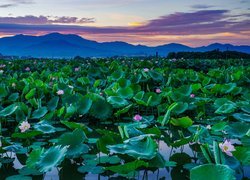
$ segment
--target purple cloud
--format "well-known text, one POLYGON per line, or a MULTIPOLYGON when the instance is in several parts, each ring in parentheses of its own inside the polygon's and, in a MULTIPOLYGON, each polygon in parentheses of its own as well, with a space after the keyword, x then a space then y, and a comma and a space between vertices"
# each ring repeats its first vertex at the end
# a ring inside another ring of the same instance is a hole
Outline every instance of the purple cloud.
POLYGON ((10 3, 6 4, 4 4, 0 5, 0 8, 7 8, 16 6, 22 4, 34 4, 34 1, 32 0, 9 0, 10 3))
POLYGON ((197 4, 192 6, 190 6, 194 9, 207 9, 213 7, 215 7, 210 5, 197 4))
POLYGON ((66 24, 76 24, 91 23, 95 22, 95 19, 93 18, 80 18, 80 19, 76 17, 65 17, 67 16, 59 17, 54 17, 38 16, 40 17, 30 15, 28 16, 9 17, 0 17, 0 23, 7 24, 31 24, 35 25, 35 24, 39 25, 48 24, 59 24, 57 23, 66 24))
POLYGON ((0 8, 7 8, 12 7, 17 5, 13 4, 2 4, 4 5, 0 5, 0 8))
POLYGON ((49 17, 41 16, 37 17, 35 16, 13 17, 0 17, 0 32, 4 33, 19 34, 21 33, 26 34, 37 34, 54 32, 67 33, 101 35, 101 34, 106 35, 108 34, 113 36, 122 34, 127 35, 140 35, 144 36, 163 35, 201 35, 221 33, 236 33, 241 34, 242 31, 249 31, 250 24, 250 20, 245 18, 249 16, 244 16, 243 20, 229 20, 234 15, 230 15, 230 11, 226 10, 201 10, 203 11, 190 12, 186 13, 180 12, 160 17, 149 21, 140 26, 132 27, 107 26, 105 27, 84 26, 70 25, 68 24, 81 24, 90 22, 94 22, 94 18, 84 18, 80 19, 75 17, 49 17), (63 25, 58 25, 59 22, 63 25))

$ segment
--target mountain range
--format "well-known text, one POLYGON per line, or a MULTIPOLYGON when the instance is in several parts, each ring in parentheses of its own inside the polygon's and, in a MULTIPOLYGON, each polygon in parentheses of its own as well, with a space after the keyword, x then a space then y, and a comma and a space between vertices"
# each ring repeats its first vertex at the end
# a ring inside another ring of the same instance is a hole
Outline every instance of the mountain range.
POLYGON ((166 56, 170 52, 183 52, 181 51, 190 52, 203 52, 218 49, 222 51, 226 51, 226 50, 242 52, 246 53, 250 53, 250 46, 236 46, 229 44, 221 44, 217 43, 211 44, 207 46, 195 47, 191 47, 180 44, 172 43, 159 46, 152 47, 141 45, 134 45, 124 42, 119 41, 111 42, 98 42, 90 40, 85 39, 77 35, 73 34, 68 34, 53 33, 45 35, 39 36, 17 35, 10 37, 6 37, 0 38, 0 53, 5 56, 9 55, 14 56, 27 56, 49 58, 71 58, 76 56, 87 57, 98 57, 121 56, 142 56, 155 55, 157 51, 160 56, 166 56))

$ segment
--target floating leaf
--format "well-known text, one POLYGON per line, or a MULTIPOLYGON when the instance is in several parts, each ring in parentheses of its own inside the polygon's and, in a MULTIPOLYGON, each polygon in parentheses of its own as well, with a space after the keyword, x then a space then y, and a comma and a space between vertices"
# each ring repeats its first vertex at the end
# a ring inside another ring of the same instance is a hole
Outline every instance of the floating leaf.
POLYGON ((146 159, 151 159, 156 156, 157 152, 157 145, 155 141, 150 137, 146 135, 141 135, 143 136, 139 136, 135 137, 125 140, 123 144, 111 145, 107 146, 110 151, 111 152, 121 154, 126 154, 135 158, 146 159))
POLYGON ((135 160, 135 161, 123 164, 124 165, 120 165, 107 167, 104 169, 107 170, 120 174, 127 174, 132 171, 134 171, 141 167, 148 167, 148 163, 145 162, 141 160, 135 160))
POLYGON ((212 164, 204 164, 206 165, 201 165, 193 168, 190 172, 190 179, 193 180, 201 180, 199 179, 206 180, 222 180, 220 179, 227 180, 233 180, 237 179, 234 176, 234 171, 227 166, 225 165, 216 164, 218 165, 212 164))

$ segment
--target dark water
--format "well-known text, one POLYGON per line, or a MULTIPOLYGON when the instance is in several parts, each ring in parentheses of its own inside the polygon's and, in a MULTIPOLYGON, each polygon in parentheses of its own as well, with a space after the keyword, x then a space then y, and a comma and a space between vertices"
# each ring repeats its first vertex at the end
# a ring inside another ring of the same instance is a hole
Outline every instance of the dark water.
MULTIPOLYGON (((117 179, 121 178, 116 176, 118 175, 113 175, 109 177, 108 176, 104 176, 88 173, 90 174, 85 175, 77 172, 77 168, 76 164, 69 164, 69 166, 63 168, 67 170, 63 173, 62 174, 60 168, 54 168, 49 172, 43 175, 43 179, 46 180, 59 180, 66 179, 64 180, 72 179, 70 180, 84 179, 93 180, 100 179, 104 180, 109 179, 113 177, 117 179)), ((148 170, 146 175, 144 171, 140 171, 138 176, 134 177, 139 180, 147 179, 151 180, 166 179, 168 180, 173 179, 177 179, 181 178, 181 180, 184 179, 189 176, 189 174, 188 170, 175 168, 170 168, 167 170, 166 168, 162 168, 155 171, 156 172, 149 171, 148 170)), ((164 158, 164 159, 168 161, 171 156, 176 153, 186 153, 192 158, 196 157, 196 152, 192 150, 188 144, 183 146, 179 148, 172 148, 168 146, 165 142, 161 141, 159 143, 159 151, 164 158)), ((15 159, 14 164, 14 166, 9 168, 13 168, 16 170, 20 169, 24 166, 19 162, 14 153, 8 153, 8 156, 10 156, 15 159)), ((246 166, 245 168, 244 166, 244 176, 250 178, 250 166, 246 166)), ((101 156, 103 155, 105 154, 101 154, 101 156)))

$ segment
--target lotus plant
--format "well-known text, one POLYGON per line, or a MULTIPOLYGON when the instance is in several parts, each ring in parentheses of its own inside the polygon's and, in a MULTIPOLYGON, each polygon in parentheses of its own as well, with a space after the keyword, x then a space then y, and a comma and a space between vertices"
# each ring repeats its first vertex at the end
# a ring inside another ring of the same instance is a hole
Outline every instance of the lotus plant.
POLYGON ((30 71, 30 69, 31 68, 27 67, 26 66, 25 71, 30 71))
POLYGON ((27 120, 25 121, 23 121, 19 127, 19 129, 20 129, 22 133, 28 130, 28 128, 29 130, 31 126, 30 125, 27 120))
POLYGON ((160 88, 158 88, 154 91, 159 94, 160 93, 162 92, 160 88))
POLYGON ((138 114, 137 114, 132 118, 136 121, 138 121, 142 120, 142 116, 141 116, 138 114))
POLYGON ((235 151, 235 148, 230 141, 226 140, 226 141, 223 142, 225 143, 220 143, 219 146, 221 150, 229 156, 233 156, 232 153, 232 151, 235 151))
POLYGON ((57 95, 63 95, 64 93, 64 91, 62 90, 58 90, 57 93, 57 95))
POLYGON ((190 94, 190 98, 195 98, 195 94, 190 94))

